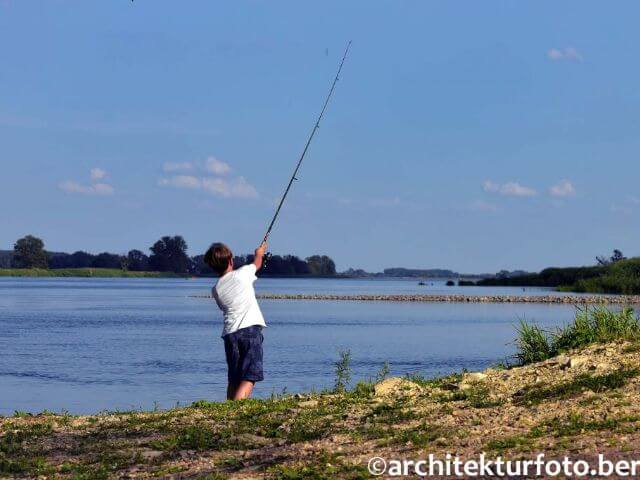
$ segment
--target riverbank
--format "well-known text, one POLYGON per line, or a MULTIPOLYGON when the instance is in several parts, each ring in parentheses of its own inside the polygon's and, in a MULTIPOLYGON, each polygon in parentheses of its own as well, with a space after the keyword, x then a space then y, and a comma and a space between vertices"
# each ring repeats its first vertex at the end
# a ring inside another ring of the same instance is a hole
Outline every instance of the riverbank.
POLYGON ((497 457, 535 459, 538 453, 544 453, 547 460, 568 456, 593 462, 601 452, 608 460, 640 459, 640 343, 620 342, 587 347, 535 364, 508 369, 489 369, 481 373, 464 373, 435 380, 392 378, 375 383, 361 383, 351 391, 277 397, 267 400, 216 403, 200 401, 189 407, 157 412, 118 412, 87 416, 55 415, 48 413, 33 416, 22 413, 0 419, 0 475, 47 478, 205 478, 210 480, 264 478, 283 479, 370 478, 366 468, 370 457, 424 459, 429 452, 442 460, 448 452, 464 459, 476 459, 485 451, 488 459, 497 457))
POLYGON ((0 277, 71 277, 88 278, 92 277, 101 278, 177 278, 184 277, 171 272, 133 271, 124 271, 120 269, 92 268, 70 268, 66 269, 0 269, 0 277))
MULTIPOLYGON (((375 295, 365 294, 351 295, 305 294, 259 294, 256 298, 272 300, 302 300, 325 301, 374 301, 397 302, 437 302, 460 303, 535 303, 581 305, 604 305, 608 304, 621 305, 640 304, 640 296, 616 295, 465 295, 461 294, 443 295, 438 294, 430 295, 375 295)), ((211 298, 207 295, 192 296, 198 298, 211 298)))

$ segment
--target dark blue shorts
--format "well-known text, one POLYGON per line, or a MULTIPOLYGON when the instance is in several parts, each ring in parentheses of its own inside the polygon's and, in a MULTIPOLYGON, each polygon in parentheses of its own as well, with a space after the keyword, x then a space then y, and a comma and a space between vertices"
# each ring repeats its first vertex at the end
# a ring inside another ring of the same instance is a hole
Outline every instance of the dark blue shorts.
POLYGON ((263 372, 263 351, 262 344, 264 339, 261 326, 256 325, 238 330, 223 337, 228 368, 228 382, 231 384, 237 384, 241 381, 250 381, 255 383, 264 379, 263 372))

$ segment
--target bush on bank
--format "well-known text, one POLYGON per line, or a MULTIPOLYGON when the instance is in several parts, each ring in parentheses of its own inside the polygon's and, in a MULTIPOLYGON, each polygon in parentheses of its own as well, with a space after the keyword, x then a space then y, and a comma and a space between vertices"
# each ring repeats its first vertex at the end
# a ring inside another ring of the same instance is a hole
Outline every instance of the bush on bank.
POLYGON ((591 307, 577 308, 574 320, 563 327, 550 332, 546 331, 537 325, 521 321, 517 333, 516 343, 517 351, 515 356, 520 366, 549 359, 566 351, 597 343, 605 343, 618 340, 635 340, 640 338, 640 323, 632 308, 626 307, 618 312, 599 306, 591 307))

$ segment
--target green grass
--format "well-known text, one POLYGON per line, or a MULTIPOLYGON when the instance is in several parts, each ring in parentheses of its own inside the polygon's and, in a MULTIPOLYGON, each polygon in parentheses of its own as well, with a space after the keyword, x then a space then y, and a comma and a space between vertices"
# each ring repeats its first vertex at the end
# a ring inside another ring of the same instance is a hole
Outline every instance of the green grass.
POLYGON ((587 266, 583 267, 547 268, 538 273, 506 278, 491 278, 478 281, 476 285, 485 286, 505 285, 514 286, 540 286, 555 287, 562 291, 577 292, 636 295, 640 294, 640 257, 621 260, 608 265, 587 266))
POLYGON ((579 375, 571 381, 551 386, 535 386, 525 389, 515 400, 515 404, 537 404, 547 400, 551 400, 567 398, 585 391, 592 391, 595 393, 599 393, 620 388, 625 385, 629 379, 636 377, 640 374, 640 369, 630 369, 622 368, 608 374, 594 376, 586 374, 579 375))
POLYGON ((479 382, 472 384, 467 388, 455 391, 448 400, 455 401, 464 401, 474 408, 490 408, 499 406, 504 402, 498 399, 491 398, 490 393, 486 386, 483 385, 479 382))
POLYGON ((633 295, 640 294, 640 258, 637 257, 616 262, 605 267, 605 271, 602 275, 590 278, 581 279, 572 284, 569 288, 574 291, 579 292, 621 294, 633 295))
POLYGON ((519 365, 524 365, 545 360, 572 349, 581 348, 596 343, 606 343, 621 340, 635 341, 640 338, 640 323, 632 308, 626 307, 619 311, 613 311, 601 306, 577 308, 574 321, 555 331, 547 332, 538 326, 521 321, 517 333, 516 344, 517 350, 515 356, 519 365))
POLYGON ((488 441, 485 445, 485 450, 503 453, 507 450, 532 451, 536 445, 536 439, 552 437, 567 439, 566 438, 584 434, 605 431, 628 433, 637 432, 640 428, 640 417, 636 416, 617 417, 610 417, 599 420, 586 419, 580 414, 574 412, 564 417, 555 417, 535 426, 527 433, 488 441))
POLYGON ((607 418, 600 420, 594 420, 584 419, 583 416, 576 413, 572 413, 567 417, 556 417, 541 424, 533 428, 530 434, 533 437, 541 437, 549 435, 557 437, 575 436, 583 433, 607 430, 614 431, 622 431, 629 432, 636 431, 638 428, 636 424, 640 418, 632 416, 621 418, 607 418))
POLYGON ((132 278, 173 278, 182 276, 171 272, 149 272, 125 271, 118 269, 94 268, 68 268, 66 269, 0 269, 0 276, 23 277, 88 277, 111 278, 119 277, 132 278))
POLYGON ((323 452, 311 463, 299 466, 285 465, 277 465, 269 469, 273 479, 278 480, 330 480, 338 478, 346 480, 366 480, 372 478, 365 465, 350 465, 345 463, 342 459, 340 453, 331 453, 323 452))
POLYGON ((429 446, 434 442, 440 438, 445 438, 450 435, 450 431, 446 430, 442 427, 424 423, 416 427, 395 431, 391 443, 396 444, 402 444, 411 443, 414 447, 421 448, 425 448, 429 446))
POLYGON ((0 473, 13 474, 29 473, 36 474, 46 473, 47 469, 47 465, 41 457, 41 452, 28 448, 28 445, 35 442, 38 438, 48 435, 52 432, 52 427, 51 423, 36 423, 32 425, 26 425, 16 429, 4 432, 0 439, 0 473))
POLYGON ((531 450, 534 444, 533 440, 527 436, 521 435, 491 440, 485 444, 485 450, 491 451, 502 452, 506 450, 516 449, 521 450, 531 450))
POLYGON ((422 387, 440 388, 446 390, 448 385, 459 383, 462 379, 464 374, 468 372, 464 369, 461 373, 456 373, 441 377, 428 378, 418 373, 407 374, 406 378, 410 381, 422 387))
POLYGON ((517 330, 516 344, 517 348, 516 359, 520 365, 524 365, 541 361, 548 359, 553 355, 552 346, 547 335, 542 328, 537 325, 529 324, 520 319, 520 324, 517 330))

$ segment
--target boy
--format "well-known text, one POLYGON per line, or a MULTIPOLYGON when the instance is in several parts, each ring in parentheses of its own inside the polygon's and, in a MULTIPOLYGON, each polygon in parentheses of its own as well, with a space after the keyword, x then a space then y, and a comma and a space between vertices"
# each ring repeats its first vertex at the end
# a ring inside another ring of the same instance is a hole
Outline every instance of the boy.
POLYGON ((261 268, 266 248, 265 242, 256 249, 253 263, 243 266, 236 270, 233 269, 233 253, 224 243, 213 243, 205 254, 204 260, 220 277, 212 290, 212 294, 224 316, 224 323, 222 335, 228 368, 228 377, 227 400, 239 400, 247 398, 251 395, 255 382, 263 381, 263 354, 262 345, 263 341, 262 328, 266 326, 256 298, 253 284, 257 278, 255 273, 261 268))

